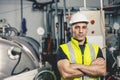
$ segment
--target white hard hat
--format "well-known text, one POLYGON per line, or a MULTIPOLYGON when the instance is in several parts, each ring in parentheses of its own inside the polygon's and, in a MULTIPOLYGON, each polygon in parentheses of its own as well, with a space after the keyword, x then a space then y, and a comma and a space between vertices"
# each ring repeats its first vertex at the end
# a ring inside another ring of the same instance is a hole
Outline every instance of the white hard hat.
POLYGON ((74 23, 80 22, 84 22, 88 23, 89 21, 86 16, 82 14, 79 12, 76 13, 72 15, 69 23, 70 25, 74 23))

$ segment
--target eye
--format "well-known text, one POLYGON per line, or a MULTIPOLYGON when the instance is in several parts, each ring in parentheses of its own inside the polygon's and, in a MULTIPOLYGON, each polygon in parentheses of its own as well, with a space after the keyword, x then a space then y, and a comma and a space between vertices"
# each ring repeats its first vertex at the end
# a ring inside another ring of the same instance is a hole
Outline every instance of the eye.
POLYGON ((86 26, 82 26, 83 29, 86 29, 88 27, 86 26))
POLYGON ((75 30, 76 29, 80 28, 80 26, 75 26, 75 30))

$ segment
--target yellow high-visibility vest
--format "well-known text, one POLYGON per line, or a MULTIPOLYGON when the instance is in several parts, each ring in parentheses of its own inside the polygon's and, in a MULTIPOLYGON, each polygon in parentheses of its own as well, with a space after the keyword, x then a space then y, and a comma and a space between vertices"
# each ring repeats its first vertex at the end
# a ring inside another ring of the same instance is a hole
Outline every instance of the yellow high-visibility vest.
MULTIPOLYGON (((82 53, 79 47, 78 41, 73 38, 70 39, 72 40, 68 43, 71 45, 71 49, 70 47, 67 42, 67 44, 64 44, 60 45, 60 46, 64 53, 68 58, 68 61, 69 59, 70 63, 73 63, 82 64, 84 61, 84 65, 90 65, 91 64, 93 59, 97 59, 96 58, 98 54, 99 47, 95 44, 91 44, 93 49, 93 51, 89 51, 91 50, 87 40, 87 39, 86 37, 86 42, 84 52, 84 60, 82 60, 83 58, 82 57, 82 53), (73 50, 71 53, 70 50, 73 49, 73 50), (94 56, 92 53, 94 50, 94 56)), ((100 77, 93 77, 87 76, 83 76, 84 80, 100 80, 100 77)), ((82 77, 78 78, 70 79, 67 79, 61 78, 61 80, 82 80, 82 77)))

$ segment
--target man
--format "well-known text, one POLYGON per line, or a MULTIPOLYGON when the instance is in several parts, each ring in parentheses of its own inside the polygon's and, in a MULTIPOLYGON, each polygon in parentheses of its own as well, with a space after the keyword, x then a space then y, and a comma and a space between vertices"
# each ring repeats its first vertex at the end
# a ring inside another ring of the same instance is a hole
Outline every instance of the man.
POLYGON ((86 16, 85 16, 79 12, 73 14, 70 20, 70 30, 72 34, 72 36, 71 41, 65 44, 60 45, 60 46, 57 53, 57 63, 58 69, 60 73, 61 77, 61 80, 100 80, 100 76, 104 76, 106 73, 106 63, 101 50, 96 44, 90 44, 88 41, 86 36, 88 29, 87 25, 89 22, 86 16))

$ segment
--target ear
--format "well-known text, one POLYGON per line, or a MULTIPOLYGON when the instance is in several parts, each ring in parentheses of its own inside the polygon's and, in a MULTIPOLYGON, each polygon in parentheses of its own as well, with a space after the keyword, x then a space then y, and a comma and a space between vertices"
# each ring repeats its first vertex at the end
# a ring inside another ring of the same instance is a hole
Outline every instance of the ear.
POLYGON ((74 28, 70 27, 70 33, 73 33, 73 29, 74 28))

